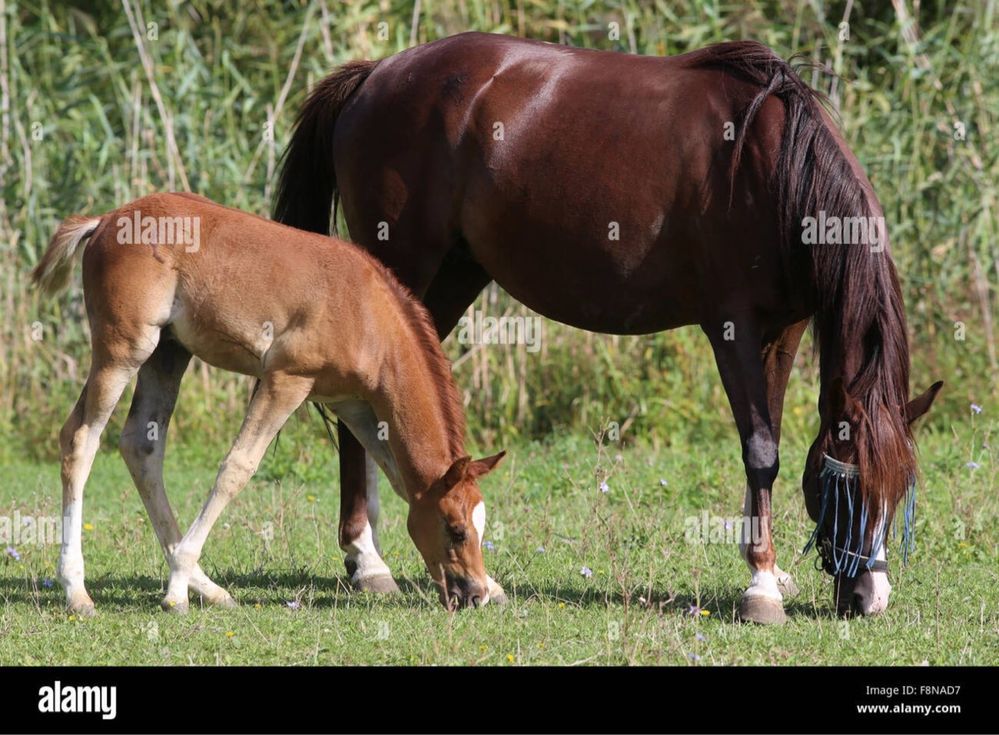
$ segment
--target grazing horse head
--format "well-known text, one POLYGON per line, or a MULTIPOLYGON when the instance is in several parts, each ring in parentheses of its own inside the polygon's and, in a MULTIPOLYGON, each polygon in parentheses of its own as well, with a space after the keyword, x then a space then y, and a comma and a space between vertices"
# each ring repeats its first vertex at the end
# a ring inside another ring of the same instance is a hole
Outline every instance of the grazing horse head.
POLYGON ((506 454, 502 452, 483 459, 473 460, 468 455, 457 459, 440 479, 411 501, 407 524, 410 535, 421 554, 439 590, 442 603, 450 609, 481 606, 489 600, 489 586, 481 551, 485 518, 485 505, 477 483, 478 479, 492 470, 506 454))
POLYGON ((836 578, 835 600, 838 614, 878 614, 886 609, 891 591, 887 561, 888 532, 901 503, 903 513, 901 550, 904 563, 913 543, 916 482, 916 462, 910 426, 930 408, 943 383, 939 381, 914 400, 893 406, 883 402, 869 403, 854 398, 840 376, 820 396, 820 430, 808 453, 802 483, 806 506, 811 517, 817 524, 805 550, 816 546, 825 571, 836 578))

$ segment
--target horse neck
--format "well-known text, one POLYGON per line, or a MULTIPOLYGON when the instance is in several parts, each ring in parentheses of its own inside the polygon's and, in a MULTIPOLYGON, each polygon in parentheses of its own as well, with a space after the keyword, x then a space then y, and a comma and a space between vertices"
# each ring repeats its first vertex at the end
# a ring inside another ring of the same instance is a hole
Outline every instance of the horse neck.
POLYGON ((451 376, 449 364, 441 351, 436 333, 426 321, 422 312, 411 304, 399 302, 401 308, 394 310, 394 327, 382 333, 392 335, 387 339, 370 401, 377 417, 387 424, 388 440, 400 477, 409 496, 422 492, 443 476, 454 460, 464 454, 463 440, 464 426, 463 414, 451 376))

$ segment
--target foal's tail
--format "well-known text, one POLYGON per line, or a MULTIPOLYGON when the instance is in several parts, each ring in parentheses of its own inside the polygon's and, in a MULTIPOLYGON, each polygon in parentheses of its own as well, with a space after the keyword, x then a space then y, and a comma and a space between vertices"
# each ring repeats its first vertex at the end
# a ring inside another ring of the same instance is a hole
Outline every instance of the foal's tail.
POLYGON ((33 282, 46 296, 53 296, 63 290, 69 283, 75 256, 82 243, 93 235, 102 221, 102 217, 89 217, 81 215, 73 215, 66 218, 57 229, 40 261, 31 274, 33 282))
POLYGON ((338 68, 315 87, 308 97, 297 119, 290 143, 285 152, 280 175, 274 219, 291 226, 323 234, 329 234, 331 204, 335 207, 338 199, 332 149, 336 121, 346 101, 371 73, 378 62, 363 60, 349 62, 338 68))

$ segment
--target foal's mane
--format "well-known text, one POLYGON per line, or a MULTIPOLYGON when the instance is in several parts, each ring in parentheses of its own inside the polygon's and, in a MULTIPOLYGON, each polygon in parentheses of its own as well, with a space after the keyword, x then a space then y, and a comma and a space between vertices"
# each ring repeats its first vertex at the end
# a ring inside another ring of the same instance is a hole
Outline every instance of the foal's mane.
MULTIPOLYGON (((866 244, 810 245, 812 300, 816 306, 813 325, 820 356, 821 384, 826 406, 834 380, 843 377, 845 390, 860 404, 852 440, 860 470, 861 494, 876 524, 885 506, 890 519, 917 472, 911 433, 905 417, 909 380, 909 352, 901 292, 887 240, 887 232, 881 228, 883 252, 872 252, 866 244)), ((759 88, 743 114, 733 153, 731 174, 733 183, 747 133, 760 106, 771 94, 784 102, 784 127, 777 165, 772 173, 771 188, 777 202, 782 245, 790 262, 803 246, 801 235, 804 217, 818 217, 820 211, 835 217, 883 217, 882 209, 864 172, 849 159, 820 106, 825 97, 808 86, 789 64, 760 43, 745 41, 713 45, 689 55, 690 67, 718 69, 759 88)), ((833 455, 833 432, 841 417, 829 416, 820 449, 833 455)))
POLYGON ((424 359, 424 363, 436 387, 440 406, 445 422, 451 460, 462 457, 464 453, 465 418, 462 402, 453 379, 450 363, 443 351, 440 337, 427 309, 416 297, 395 275, 389 268, 367 251, 354 244, 337 239, 337 242, 352 248, 362 255, 382 275, 411 327, 424 359))

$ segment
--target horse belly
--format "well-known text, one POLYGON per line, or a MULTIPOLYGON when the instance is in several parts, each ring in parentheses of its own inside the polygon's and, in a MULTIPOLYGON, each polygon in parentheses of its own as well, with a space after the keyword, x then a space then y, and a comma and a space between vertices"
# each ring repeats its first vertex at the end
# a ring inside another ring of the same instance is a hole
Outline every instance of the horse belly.
POLYGON ((633 188, 613 190, 611 183, 578 175, 576 160, 548 160, 546 173, 529 162, 508 162, 519 169, 510 173, 508 178, 472 174, 463 203, 462 233, 474 258, 501 287, 527 306, 548 317, 591 331, 626 334, 652 333, 699 321, 703 248, 685 214, 671 207, 672 191, 641 171, 633 188))
POLYGON ((713 286, 705 278, 723 240, 714 230, 719 220, 706 199, 720 184, 727 194, 727 181, 719 181, 703 131, 714 113, 692 101, 680 106, 675 100, 684 99, 683 85, 668 65, 652 59, 637 62, 650 72, 638 79, 569 58, 562 66, 523 65, 502 73, 483 91, 472 113, 459 163, 463 187, 460 228, 474 257, 498 283, 519 300, 544 315, 588 330, 617 333, 647 333, 698 322, 703 314, 703 292, 713 286), (493 120, 505 121, 501 136, 493 135, 493 120), (703 121, 693 129, 691 119, 703 121))
POLYGON ((690 288, 696 282, 692 277, 683 282, 668 272, 634 274, 620 271, 600 256, 598 247, 580 240, 569 242, 546 242, 543 246, 564 254, 558 261, 525 268, 522 263, 530 262, 538 251, 529 232, 524 232, 514 245, 508 238, 501 242, 486 238, 478 239, 472 249, 476 259, 502 288, 531 309, 549 318, 590 331, 618 334, 646 334, 695 323, 699 320, 698 300, 690 288), (591 257, 581 252, 587 249, 597 253, 591 257))
POLYGON ((267 324, 259 324, 256 329, 243 319, 227 317, 223 319, 222 313, 213 319, 198 318, 193 311, 178 303, 170 323, 170 330, 174 338, 190 352, 207 364, 228 371, 260 378, 264 371, 264 357, 273 339, 273 326, 269 335, 267 324))

